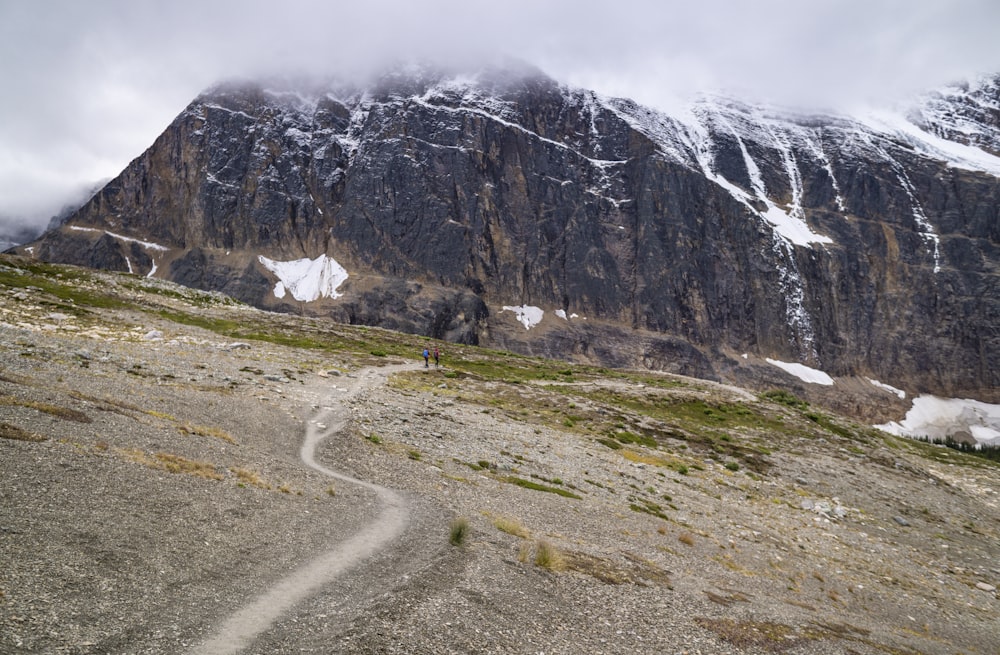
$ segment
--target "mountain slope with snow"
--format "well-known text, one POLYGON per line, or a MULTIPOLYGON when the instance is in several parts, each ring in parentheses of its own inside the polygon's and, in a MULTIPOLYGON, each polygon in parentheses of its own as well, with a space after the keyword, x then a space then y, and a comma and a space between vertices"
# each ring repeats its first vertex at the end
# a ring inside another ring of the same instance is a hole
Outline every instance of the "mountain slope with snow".
POLYGON ((254 304, 536 354, 734 379, 750 376, 758 386, 790 382, 764 359, 801 364, 832 376, 874 379, 909 392, 1000 401, 1000 172, 997 79, 923 98, 910 112, 856 117, 794 114, 718 96, 704 96, 678 116, 565 86, 526 66, 460 73, 417 67, 398 69, 367 85, 234 83, 217 86, 191 102, 154 144, 76 214, 32 245, 38 258, 166 277, 192 286, 224 291, 254 304), (332 291, 287 296, 284 274, 265 262, 336 262, 323 280, 299 281, 303 288, 332 291), (535 307, 540 318, 526 326, 507 307, 535 307), (165 245, 164 252, 143 249, 143 242, 165 245), (757 367, 739 354, 753 353, 757 367))

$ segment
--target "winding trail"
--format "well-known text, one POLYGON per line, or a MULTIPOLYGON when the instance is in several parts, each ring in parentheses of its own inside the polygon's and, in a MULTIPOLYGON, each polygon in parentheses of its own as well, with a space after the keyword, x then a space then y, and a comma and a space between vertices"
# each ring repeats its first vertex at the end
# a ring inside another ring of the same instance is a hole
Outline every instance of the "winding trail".
POLYGON ((363 369, 354 375, 354 382, 346 393, 329 402, 330 407, 322 407, 307 423, 305 438, 299 455, 306 465, 331 478, 370 490, 376 495, 382 508, 378 516, 351 538, 306 563, 225 620, 212 635, 193 650, 193 655, 231 655, 243 650, 297 604, 309 597, 372 554, 386 546, 403 532, 408 522, 407 506, 403 498, 390 489, 334 471, 318 463, 315 458, 316 447, 326 438, 344 429, 350 416, 344 401, 364 390, 384 383, 392 372, 413 368, 412 364, 363 369))

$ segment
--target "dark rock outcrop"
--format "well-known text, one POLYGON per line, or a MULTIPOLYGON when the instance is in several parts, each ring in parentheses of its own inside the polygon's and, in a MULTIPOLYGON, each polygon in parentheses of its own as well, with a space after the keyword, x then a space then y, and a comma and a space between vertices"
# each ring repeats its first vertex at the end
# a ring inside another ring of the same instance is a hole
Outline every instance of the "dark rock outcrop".
POLYGON ((870 376, 910 390, 997 400, 1000 379, 1000 132, 996 112, 980 111, 982 97, 1000 101, 996 80, 938 95, 911 114, 915 123, 789 115, 718 98, 703 98, 683 121, 622 100, 564 87, 535 71, 492 70, 469 78, 425 70, 388 76, 366 88, 327 87, 276 91, 257 84, 222 85, 197 98, 140 157, 65 223, 36 242, 34 255, 47 260, 164 276, 188 285, 223 291, 253 304, 526 352, 717 377, 742 366, 740 353, 800 362, 839 376, 870 376), (277 279, 256 256, 284 262, 330 256, 349 273, 337 296, 304 301, 274 295, 277 279), (526 305, 545 310, 542 323, 528 331, 503 307, 526 305))

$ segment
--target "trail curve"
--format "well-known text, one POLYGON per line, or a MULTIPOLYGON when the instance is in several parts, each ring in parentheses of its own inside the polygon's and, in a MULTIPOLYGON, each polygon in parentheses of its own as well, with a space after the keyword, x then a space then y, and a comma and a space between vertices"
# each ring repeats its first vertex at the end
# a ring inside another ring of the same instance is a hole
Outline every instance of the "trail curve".
POLYGON ((328 407, 322 407, 306 424, 306 433, 300 452, 301 459, 306 465, 328 477, 373 491, 379 501, 382 510, 368 525, 352 537, 301 566, 226 619, 212 635, 191 651, 193 655, 233 655, 248 647, 280 618, 300 602, 313 595, 321 589, 402 534, 408 522, 406 501, 397 493, 387 488, 334 471, 317 462, 315 456, 316 447, 326 438, 344 429, 349 418, 345 401, 363 390, 384 382, 393 371, 410 369, 413 364, 364 369, 353 376, 354 383, 328 407))

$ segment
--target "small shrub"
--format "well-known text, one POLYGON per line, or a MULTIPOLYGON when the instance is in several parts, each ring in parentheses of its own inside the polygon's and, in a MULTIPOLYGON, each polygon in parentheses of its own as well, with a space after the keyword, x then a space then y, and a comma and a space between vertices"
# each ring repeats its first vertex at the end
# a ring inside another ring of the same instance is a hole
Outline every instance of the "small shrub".
POLYGON ((270 485, 256 472, 252 470, 236 467, 234 467, 229 470, 237 477, 239 484, 246 485, 250 485, 265 489, 270 489, 270 485))
POLYGON ((449 543, 454 546, 459 546, 463 545, 467 538, 470 530, 469 522, 465 517, 460 517, 453 520, 450 525, 449 543))
POLYGON ((382 438, 378 435, 374 433, 369 434, 364 437, 369 441, 374 444, 382 444, 382 438))
POLYGON ((725 468, 731 471, 737 471, 740 469, 740 465, 736 462, 734 461, 730 461, 725 464, 725 468))
POLYGON ((565 559, 560 551, 554 546, 546 541, 539 541, 536 545, 534 563, 538 566, 551 571, 563 571, 566 567, 565 559))
POLYGON ((688 546, 693 546, 695 542, 693 535, 688 532, 682 532, 678 537, 678 541, 688 546))
POLYGON ((763 397, 778 403, 794 408, 804 410, 810 405, 808 403, 798 398, 789 392, 779 389, 773 389, 762 394, 763 397))
POLYGON ((529 537, 530 533, 520 522, 513 518, 507 517, 500 517, 493 521, 494 527, 503 532, 525 539, 529 537))

